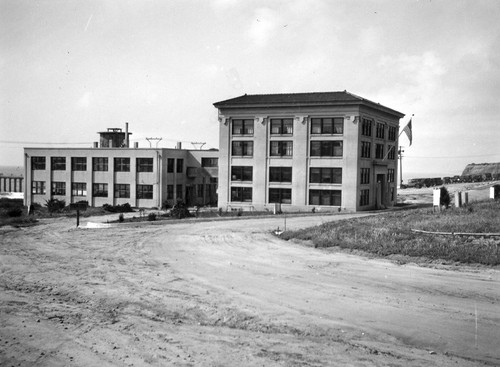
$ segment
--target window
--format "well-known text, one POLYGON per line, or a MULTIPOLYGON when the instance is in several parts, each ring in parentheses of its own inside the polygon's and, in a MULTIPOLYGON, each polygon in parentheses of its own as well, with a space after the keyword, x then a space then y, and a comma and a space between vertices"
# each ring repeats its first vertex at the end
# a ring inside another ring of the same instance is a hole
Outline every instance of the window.
POLYGON ((72 157, 71 159, 72 171, 86 171, 87 169, 87 158, 85 157, 72 157))
POLYGON ((203 195, 203 191, 204 185, 202 184, 197 184, 196 187, 196 195, 197 197, 201 197, 202 199, 203 195))
POLYGON ((369 205, 369 191, 368 189, 364 189, 360 191, 360 200, 359 204, 360 206, 364 206, 369 205))
POLYGON ((46 157, 31 157, 31 166, 32 170, 45 170, 46 168, 46 157))
POLYGON ((86 183, 74 182, 72 184, 72 196, 86 196, 87 194, 86 183))
POLYGON ((167 185, 167 199, 174 199, 174 185, 167 185))
POLYGON ((375 158, 379 159, 383 159, 384 157, 384 145, 382 144, 376 144, 375 147, 375 158))
POLYGON ((44 181, 32 181, 32 194, 38 194, 42 195, 46 194, 45 183, 44 181))
POLYGON ((153 172, 153 158, 137 158, 136 161, 136 167, 137 172, 153 172))
POLYGON ((392 141, 396 141, 396 136, 397 132, 396 127, 392 126, 389 126, 388 131, 388 140, 392 141))
POLYGON ((115 184, 114 187, 114 197, 117 198, 130 198, 130 184, 115 184))
POLYGON ((235 135, 253 135, 254 133, 254 120, 252 119, 236 119, 232 121, 232 134, 235 135))
POLYGON ((176 187, 176 196, 177 198, 181 198, 182 200, 183 196, 183 185, 181 184, 177 184, 176 187))
POLYGON ((136 195, 137 199, 153 199, 153 185, 137 185, 136 190, 136 195))
POLYGON ((388 176, 387 174, 388 182, 390 183, 394 183, 395 181, 395 170, 393 169, 388 169, 388 176))
POLYGON ((360 183, 363 184, 369 184, 370 182, 370 168, 361 168, 361 176, 360 183))
POLYGON ((311 141, 311 146, 310 155, 315 156, 341 157, 343 154, 343 141, 311 141))
POLYGON ((231 201, 234 202, 251 202, 252 200, 252 188, 248 187, 231 187, 231 201))
POLYGON ((232 166, 231 169, 231 181, 252 181, 253 179, 253 167, 251 166, 232 166))
POLYGON ((176 166, 176 172, 179 173, 183 173, 183 169, 184 167, 183 163, 183 159, 177 159, 176 166))
POLYGON ((361 129, 361 134, 365 136, 372 136, 372 121, 368 119, 363 118, 362 120, 361 129))
POLYGON ((342 168, 322 167, 324 168, 310 168, 310 172, 309 183, 321 183, 338 184, 342 184, 342 168))
POLYGON ((66 186, 65 182, 52 182, 52 189, 51 194, 54 195, 66 195, 66 186))
POLYGON ((269 170, 269 182, 292 182, 292 167, 270 167, 269 170))
POLYGON ((395 160, 396 155, 395 154, 395 146, 389 145, 388 148, 388 159, 395 160))
POLYGON ((108 184, 106 183, 94 183, 93 186, 93 196, 96 197, 108 197, 108 184))
POLYGON ((376 126, 376 137, 382 139, 386 138, 385 137, 385 124, 381 123, 377 123, 376 126))
POLYGON ((167 172, 169 173, 173 173, 174 171, 175 159, 171 158, 168 158, 167 161, 167 172))
POLYGON ((52 171, 57 170, 66 170, 66 158, 64 157, 51 157, 51 169, 52 171))
POLYGON ((362 141, 361 144, 361 157, 364 158, 370 158, 371 156, 371 144, 370 142, 362 141))
POLYGON ((108 171, 108 158, 106 157, 94 157, 96 158, 92 158, 93 171, 108 171))
POLYGON ((341 206, 341 190, 309 190, 309 205, 315 205, 336 206, 341 206))
POLYGON ((253 142, 251 141, 233 141, 232 144, 232 155, 235 156, 253 156, 253 142))
POLYGON ((344 118, 311 118, 311 134, 343 134, 344 118))
POLYGON ((201 161, 202 168, 203 167, 218 167, 218 158, 203 158, 202 156, 201 161))
POLYGON ((293 154, 293 142, 291 141, 271 141, 270 150, 270 155, 273 156, 292 156, 293 154))
POLYGON ((279 188, 270 188, 269 191, 269 203, 274 203, 291 204, 291 194, 292 190, 291 189, 279 188))
POLYGON ((293 119, 271 119, 271 134, 276 135, 293 134, 293 119))
POLYGON ((117 172, 130 172, 130 158, 114 158, 114 171, 117 172))

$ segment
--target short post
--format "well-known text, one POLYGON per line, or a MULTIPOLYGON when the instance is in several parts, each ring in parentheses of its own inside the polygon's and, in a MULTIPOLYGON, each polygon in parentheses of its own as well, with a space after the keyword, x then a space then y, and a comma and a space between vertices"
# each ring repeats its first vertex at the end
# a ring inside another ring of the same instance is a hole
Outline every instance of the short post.
POLYGON ((77 228, 79 227, 80 217, 80 211, 78 208, 76 212, 77 216, 76 226, 77 228))
POLYGON ((462 195, 462 204, 464 205, 468 205, 468 192, 463 192, 462 195))
POLYGON ((491 199, 495 199, 495 188, 496 187, 492 186, 490 188, 490 194, 489 198, 491 199))
POLYGON ((461 193, 462 192, 459 191, 455 192, 455 207, 459 208, 460 207, 462 206, 461 193))
POLYGON ((441 208, 440 203, 441 190, 438 188, 437 189, 433 189, 433 209, 437 208, 440 212, 441 208))

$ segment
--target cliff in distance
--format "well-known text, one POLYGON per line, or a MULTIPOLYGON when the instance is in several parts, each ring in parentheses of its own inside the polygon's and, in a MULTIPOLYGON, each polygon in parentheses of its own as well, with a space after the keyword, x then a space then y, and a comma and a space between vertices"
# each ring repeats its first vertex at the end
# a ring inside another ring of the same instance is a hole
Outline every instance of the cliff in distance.
POLYGON ((465 168, 462 174, 462 176, 467 176, 482 175, 488 173, 492 174, 492 175, 496 174, 500 174, 500 163, 483 163, 477 164, 471 163, 473 164, 468 164, 465 168))

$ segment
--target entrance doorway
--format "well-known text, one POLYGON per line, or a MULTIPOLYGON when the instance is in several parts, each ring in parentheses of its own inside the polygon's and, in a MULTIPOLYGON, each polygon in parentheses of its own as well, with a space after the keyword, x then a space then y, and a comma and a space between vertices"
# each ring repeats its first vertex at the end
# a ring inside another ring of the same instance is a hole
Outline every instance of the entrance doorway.
POLYGON ((376 178, 377 186, 377 197, 376 195, 377 200, 376 203, 377 209, 384 209, 388 206, 386 204, 387 200, 387 196, 386 189, 387 191, 386 182, 386 175, 384 174, 377 174, 376 178))

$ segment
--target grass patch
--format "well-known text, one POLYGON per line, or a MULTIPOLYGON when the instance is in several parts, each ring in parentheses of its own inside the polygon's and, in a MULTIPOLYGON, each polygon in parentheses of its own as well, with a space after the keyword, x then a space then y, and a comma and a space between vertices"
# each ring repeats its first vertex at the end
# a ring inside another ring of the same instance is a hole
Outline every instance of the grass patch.
POLYGON ((500 238, 487 238, 427 235, 414 233, 410 229, 416 229, 437 232, 486 233, 500 233, 500 201, 486 201, 473 203, 463 208, 453 208, 439 212, 435 212, 429 208, 395 212, 357 219, 326 223, 316 227, 282 233, 281 237, 287 240, 294 238, 302 240, 311 241, 316 248, 337 247, 354 250, 360 250, 380 256, 402 255, 412 257, 423 257, 433 260, 437 259, 465 263, 477 263, 489 265, 500 265, 500 238))

